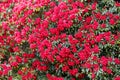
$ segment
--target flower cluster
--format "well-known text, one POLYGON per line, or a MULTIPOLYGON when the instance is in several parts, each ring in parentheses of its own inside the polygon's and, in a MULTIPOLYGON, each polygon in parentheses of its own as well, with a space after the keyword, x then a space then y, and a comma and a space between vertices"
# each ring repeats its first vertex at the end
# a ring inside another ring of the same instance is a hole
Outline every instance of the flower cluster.
POLYGON ((109 0, 108 1, 104 0, 6 0, 0 3, 0 43, 0 79, 15 80, 13 79, 24 80, 40 80, 38 79, 47 80, 45 79, 52 80, 100 80, 98 79, 105 80, 120 80, 120 3, 109 0))

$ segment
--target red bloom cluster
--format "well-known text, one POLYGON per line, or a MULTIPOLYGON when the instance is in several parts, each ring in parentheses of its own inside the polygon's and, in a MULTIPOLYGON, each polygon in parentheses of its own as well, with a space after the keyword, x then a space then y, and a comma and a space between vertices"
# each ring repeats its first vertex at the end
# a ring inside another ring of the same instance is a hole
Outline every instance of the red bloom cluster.
MULTIPOLYGON (((49 80, 61 80, 68 79, 73 80, 85 78, 89 77, 94 80, 101 75, 111 75, 114 80, 120 80, 120 76, 116 76, 116 72, 113 69, 118 67, 120 64, 120 58, 119 60, 120 51, 115 49, 120 49, 120 42, 119 44, 120 34, 119 28, 120 20, 120 16, 117 12, 115 13, 109 10, 106 5, 100 10, 99 6, 101 5, 97 1, 87 0, 89 2, 83 2, 79 0, 68 0, 64 1, 60 0, 59 1, 43 0, 8 0, 8 1, 0 3, 0 13, 1 17, 0 22, 0 64, 0 75, 2 78, 6 78, 10 80, 17 78, 19 78, 23 80, 27 80, 31 79, 35 80, 39 79, 41 75, 45 75, 49 80), (103 10, 104 12, 100 11, 103 10)), ((120 8, 119 3, 112 2, 114 6, 117 10, 120 8)))

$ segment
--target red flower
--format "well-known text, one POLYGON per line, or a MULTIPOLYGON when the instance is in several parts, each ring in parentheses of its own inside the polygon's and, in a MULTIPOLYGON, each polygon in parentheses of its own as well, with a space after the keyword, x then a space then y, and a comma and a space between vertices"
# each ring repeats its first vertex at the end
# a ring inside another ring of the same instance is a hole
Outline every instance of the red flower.
POLYGON ((52 23, 53 22, 57 22, 56 21, 58 18, 59 17, 55 14, 53 14, 51 18, 52 23))
POLYGON ((92 26, 92 27, 95 31, 98 27, 98 22, 96 21, 95 20, 92 26))
POLYGON ((117 76, 113 79, 116 80, 120 80, 120 76, 117 76))
POLYGON ((68 71, 69 67, 67 66, 63 66, 62 69, 63 73, 64 72, 68 71))
POLYGON ((13 48, 14 53, 15 52, 19 52, 19 48, 18 47, 14 47, 16 48, 13 48))
POLYGON ((114 59, 115 64, 119 65, 120 64, 120 60, 117 58, 114 59))
POLYGON ((73 53, 77 52, 77 50, 76 46, 72 45, 74 46, 71 46, 72 50, 72 52, 75 52, 73 53))
POLYGON ((20 63, 22 62, 22 58, 20 56, 16 56, 16 60, 19 64, 20 63))
POLYGON ((75 69, 69 70, 69 73, 73 76, 74 76, 78 73, 78 69, 76 67, 75 69))
POLYGON ((101 15, 100 18, 100 20, 106 20, 107 16, 105 15, 101 15))
POLYGON ((46 66, 42 66, 42 70, 44 71, 47 71, 48 69, 48 67, 46 66))
POLYGON ((105 66, 103 66, 102 69, 105 73, 107 71, 107 67, 105 66))
POLYGON ((11 65, 13 67, 17 67, 18 66, 18 62, 12 62, 11 65))
POLYGON ((100 50, 98 46, 96 44, 92 50, 94 53, 99 53, 100 50))
POLYGON ((55 7, 56 5, 56 3, 54 2, 50 2, 50 7, 55 7))
POLYGON ((74 66, 75 63, 72 61, 68 60, 68 62, 67 62, 69 66, 74 66))
POLYGON ((2 76, 3 72, 4 71, 0 70, 0 76, 2 76))
POLYGON ((13 77, 11 76, 7 79, 9 80, 13 80, 13 77))
POLYGON ((116 2, 115 5, 116 7, 120 7, 120 3, 118 2, 116 2))
POLYGON ((79 52, 78 56, 79 56, 81 60, 85 60, 87 57, 86 53, 84 52, 79 52))
POLYGON ((4 30, 9 30, 10 29, 7 23, 2 23, 2 26, 4 30))
POLYGON ((76 18, 75 14, 71 14, 70 16, 70 20, 72 20, 76 18))
POLYGON ((17 73, 20 75, 22 75, 24 73, 20 70, 19 69, 17 73))
POLYGON ((109 74, 112 74, 112 70, 111 69, 107 69, 107 71, 105 71, 109 74))
POLYGON ((102 35, 97 35, 99 36, 96 36, 95 40, 97 40, 95 41, 99 43, 101 40, 103 36, 102 35))
POLYGON ((116 23, 114 19, 110 19, 110 23, 111 25, 115 25, 115 23, 116 23))
POLYGON ((82 66, 89 69, 93 66, 88 62, 87 62, 82 66))
POLYGON ((95 73, 91 73, 93 74, 91 76, 93 80, 95 79, 95 73))
POLYGON ((98 3, 93 3, 91 7, 93 9, 91 10, 96 10, 97 4, 98 3))
POLYGON ((72 3, 74 1, 72 0, 68 0, 69 3, 72 3))
POLYGON ((106 24, 101 24, 102 29, 103 28, 106 28, 106 24))
POLYGON ((77 32, 75 35, 76 38, 82 38, 82 32, 77 32))
POLYGON ((102 56, 100 62, 103 66, 106 66, 108 63, 108 59, 104 56, 102 56))
POLYGON ((90 16, 91 17, 87 17, 85 20, 85 21, 88 25, 92 20, 92 17, 90 16))
POLYGON ((41 19, 40 18, 36 18, 35 23, 35 24, 39 24, 41 21, 41 19))
POLYGON ((31 49, 35 49, 36 48, 36 44, 34 43, 29 45, 31 46, 30 47, 31 49))
POLYGON ((82 21, 82 16, 79 16, 78 19, 80 21, 82 21))
POLYGON ((84 4, 82 2, 78 2, 79 6, 79 7, 84 8, 84 4))

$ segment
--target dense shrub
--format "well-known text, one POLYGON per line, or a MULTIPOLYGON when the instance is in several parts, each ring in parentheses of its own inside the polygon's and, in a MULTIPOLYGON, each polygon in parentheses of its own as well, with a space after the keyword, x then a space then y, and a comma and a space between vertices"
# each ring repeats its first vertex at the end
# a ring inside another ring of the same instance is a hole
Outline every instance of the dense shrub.
POLYGON ((120 80, 120 3, 116 2, 112 0, 2 0, 0 4, 0 79, 3 80, 60 80, 120 80))

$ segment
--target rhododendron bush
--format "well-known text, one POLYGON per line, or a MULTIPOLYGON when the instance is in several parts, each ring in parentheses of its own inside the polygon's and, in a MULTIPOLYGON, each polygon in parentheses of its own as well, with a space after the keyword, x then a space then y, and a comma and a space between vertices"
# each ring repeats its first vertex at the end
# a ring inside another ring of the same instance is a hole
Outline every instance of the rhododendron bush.
POLYGON ((0 80, 120 80, 120 3, 116 2, 113 0, 1 0, 0 5, 0 80))

